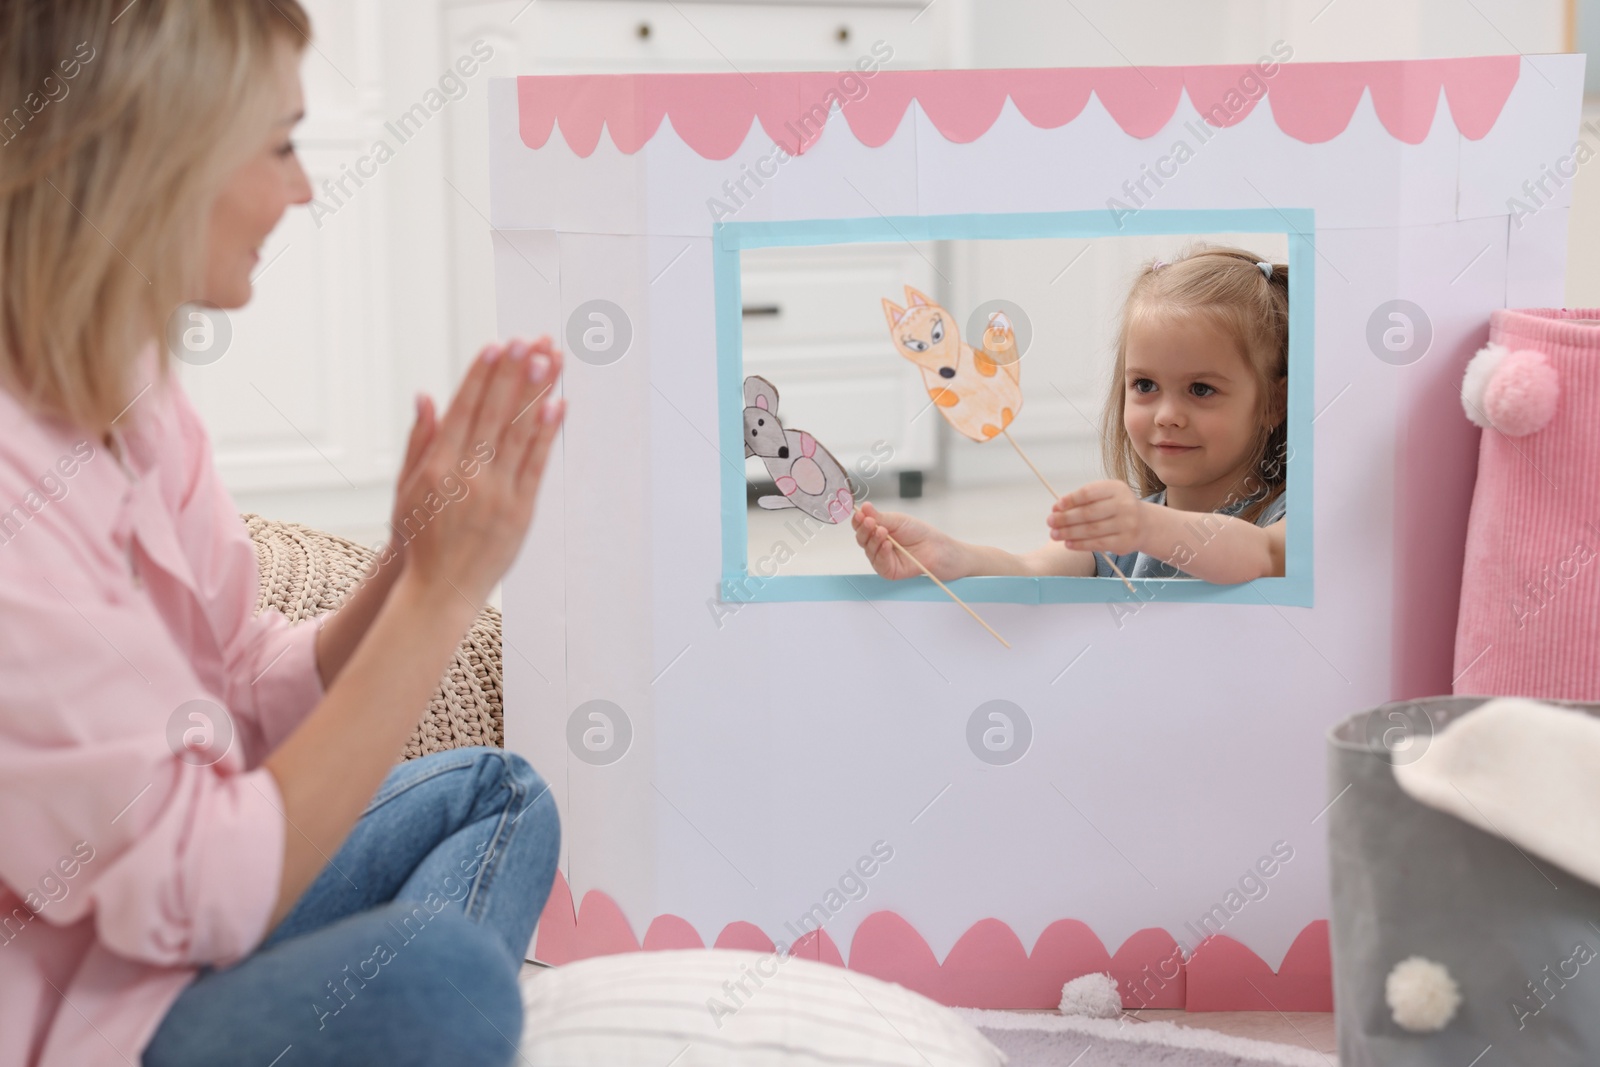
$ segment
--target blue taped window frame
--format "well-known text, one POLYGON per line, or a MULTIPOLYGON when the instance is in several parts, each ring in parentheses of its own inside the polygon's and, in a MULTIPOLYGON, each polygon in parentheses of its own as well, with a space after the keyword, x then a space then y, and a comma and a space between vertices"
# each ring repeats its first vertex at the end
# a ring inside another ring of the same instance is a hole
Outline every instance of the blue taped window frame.
POLYGON ((712 232, 716 327, 719 448, 738 461, 721 463, 722 601, 734 603, 813 601, 948 601, 943 591, 924 577, 892 582, 875 574, 821 575, 766 575, 749 570, 746 484, 743 474, 743 334, 740 254, 744 249, 911 241, 1113 237, 1139 235, 1280 234, 1287 238, 1290 270, 1290 316, 1286 519, 1290 524, 1286 545, 1285 575, 1224 586, 1194 579, 1132 579, 1134 594, 1117 578, 980 576, 946 583, 963 599, 977 603, 1206 602, 1313 607, 1312 418, 1314 372, 1315 212, 1310 208, 1146 210, 1119 219, 1103 210, 1069 212, 969 214, 717 223, 712 232))

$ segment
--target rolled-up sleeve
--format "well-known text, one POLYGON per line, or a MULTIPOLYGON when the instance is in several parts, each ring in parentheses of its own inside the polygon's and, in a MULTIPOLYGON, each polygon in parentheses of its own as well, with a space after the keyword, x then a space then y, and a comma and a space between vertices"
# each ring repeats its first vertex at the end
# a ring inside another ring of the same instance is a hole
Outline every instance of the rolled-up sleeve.
POLYGON ((121 955, 160 964, 231 964, 248 953, 264 938, 278 893, 284 831, 282 800, 273 776, 265 769, 228 775, 180 763, 162 768, 172 773, 154 808, 154 821, 141 825, 142 835, 122 850, 91 885, 99 940, 121 955))
POLYGON ((19 558, 12 544, 0 569, 0 824, 6 828, 0 876, 44 921, 64 927, 92 915, 98 937, 110 949, 129 958, 160 965, 227 964, 247 953, 265 936, 280 880, 284 836, 282 800, 267 770, 247 771, 236 746, 213 745, 222 757, 210 765, 182 744, 197 707, 216 731, 233 729, 220 694, 206 691, 160 617, 143 597, 110 598, 68 569, 19 558))

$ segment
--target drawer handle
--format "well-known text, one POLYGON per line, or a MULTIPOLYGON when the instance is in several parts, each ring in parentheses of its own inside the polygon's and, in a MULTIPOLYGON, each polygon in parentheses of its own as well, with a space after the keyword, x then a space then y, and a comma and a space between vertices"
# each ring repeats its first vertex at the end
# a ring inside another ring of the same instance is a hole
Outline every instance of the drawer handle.
POLYGON ((841 25, 836 32, 836 39, 841 44, 845 44, 849 42, 851 37, 851 33, 850 28, 846 25, 841 25))
POLYGON ((650 38, 652 31, 651 24, 647 21, 641 21, 637 26, 636 31, 636 35, 642 40, 650 38))
POLYGON ((777 305, 751 305, 742 307, 742 317, 777 317, 781 312, 781 307, 777 305))

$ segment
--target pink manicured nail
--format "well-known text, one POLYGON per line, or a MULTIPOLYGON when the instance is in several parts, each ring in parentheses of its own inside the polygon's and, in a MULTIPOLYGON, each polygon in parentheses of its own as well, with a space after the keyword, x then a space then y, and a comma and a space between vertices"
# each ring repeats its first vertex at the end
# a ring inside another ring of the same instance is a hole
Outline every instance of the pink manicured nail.
POLYGON ((484 363, 491 364, 495 362, 499 357, 501 353, 501 349, 499 345, 491 345, 484 350, 482 357, 484 363))
POLYGON ((529 364, 529 376, 532 381, 541 381, 546 375, 550 366, 550 359, 541 353, 533 357, 529 364))
POLYGON ((559 418, 565 407, 565 398, 558 398, 546 405, 541 416, 541 422, 548 424, 553 423, 559 418))

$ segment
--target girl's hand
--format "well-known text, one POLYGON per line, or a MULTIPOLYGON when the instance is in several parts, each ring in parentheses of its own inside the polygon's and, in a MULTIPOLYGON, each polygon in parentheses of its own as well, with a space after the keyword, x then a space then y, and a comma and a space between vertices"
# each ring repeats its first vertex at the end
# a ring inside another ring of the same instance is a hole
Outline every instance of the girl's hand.
POLYGON ((432 420, 431 411, 420 413, 395 501, 397 528, 408 538, 406 572, 427 586, 452 589, 479 609, 519 552, 533 517, 535 500, 549 453, 560 427, 566 403, 550 395, 561 373, 562 358, 547 336, 533 342, 519 340, 486 346, 479 354, 442 419, 432 420))
POLYGON ((1060 541, 1069 549, 1105 552, 1120 555, 1137 550, 1143 532, 1143 503, 1128 485, 1113 479, 1089 483, 1060 498, 1052 508, 1047 519, 1052 539, 1060 541))
POLYGON ((966 575, 965 559, 959 543, 935 527, 902 513, 880 513, 871 503, 863 503, 851 519, 858 543, 863 549, 877 574, 891 580, 921 576, 923 571, 889 542, 890 535, 941 580, 949 581, 966 575))

